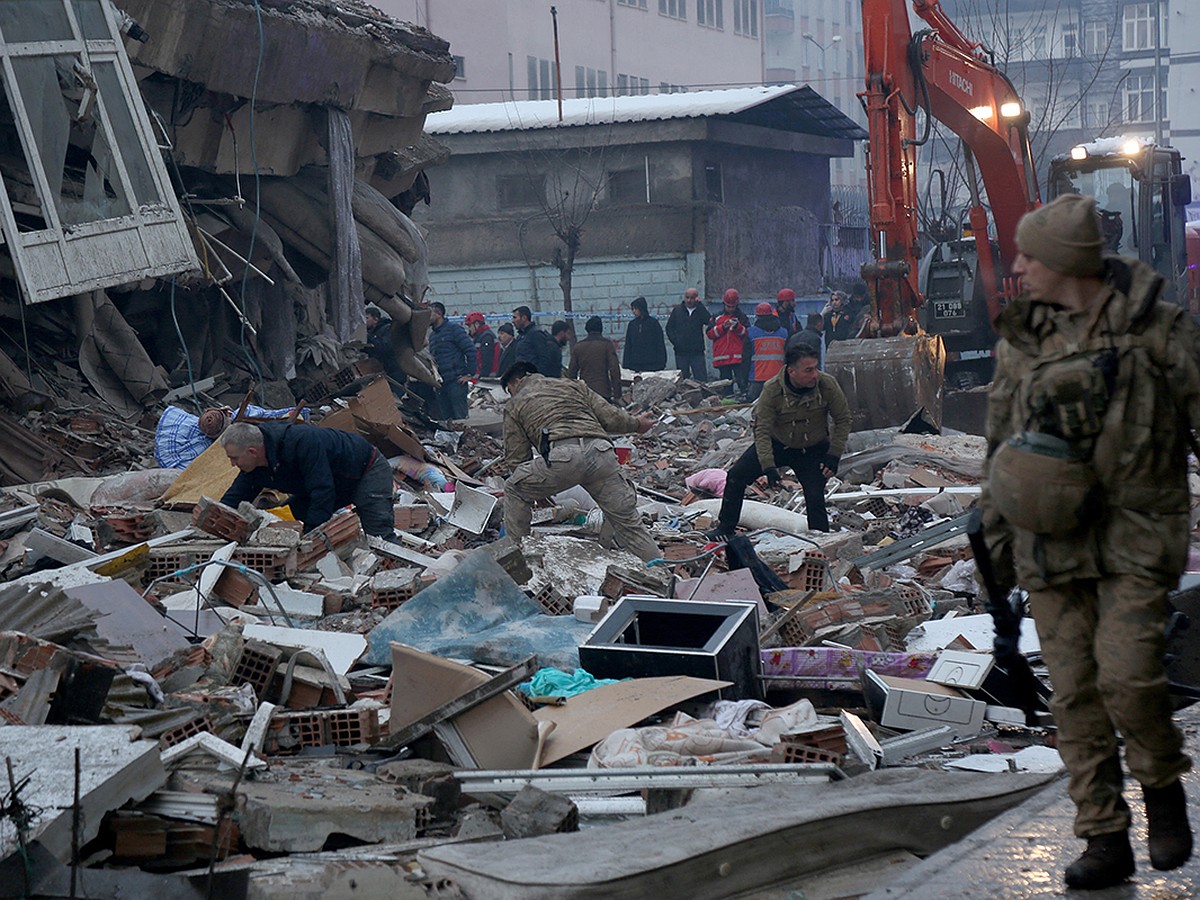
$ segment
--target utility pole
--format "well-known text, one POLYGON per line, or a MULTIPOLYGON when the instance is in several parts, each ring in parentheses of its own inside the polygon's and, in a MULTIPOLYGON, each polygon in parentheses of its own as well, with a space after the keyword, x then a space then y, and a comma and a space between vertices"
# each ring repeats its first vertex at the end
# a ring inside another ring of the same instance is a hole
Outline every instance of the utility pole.
POLYGON ((555 64, 555 74, 558 116, 558 120, 561 125, 563 119, 563 109, 562 86, 559 41, 557 17, 557 10, 555 6, 551 6, 550 10, 553 24, 553 33, 555 64))
POLYGON ((1162 107, 1161 32, 1161 15, 1162 3, 1158 0, 1154 0, 1154 81, 1154 126, 1155 142, 1156 146, 1161 146, 1163 142, 1163 116, 1165 111, 1162 107))

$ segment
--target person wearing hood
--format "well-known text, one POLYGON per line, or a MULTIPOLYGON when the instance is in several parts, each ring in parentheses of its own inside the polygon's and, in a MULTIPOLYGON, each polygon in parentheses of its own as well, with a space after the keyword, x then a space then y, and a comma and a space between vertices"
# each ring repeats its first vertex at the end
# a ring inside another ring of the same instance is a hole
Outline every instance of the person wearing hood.
POLYGON ((706 333, 713 342, 713 363, 721 378, 735 381, 738 391, 744 395, 747 391, 747 384, 743 362, 744 343, 747 335, 748 323, 747 317, 739 308, 739 293, 732 288, 725 291, 723 298, 723 309, 706 333))
POLYGON ((1192 765, 1174 723, 1163 658, 1169 610, 1167 597, 1185 569, 1189 544, 1189 453, 1192 432, 1200 428, 1200 333, 1183 308, 1162 300, 1163 280, 1150 266, 1131 258, 1106 256, 1095 199, 1071 193, 1025 215, 1017 226, 1014 272, 1022 292, 997 318, 996 372, 988 399, 987 456, 981 503, 986 538, 1000 591, 1025 589, 1054 691, 1050 706, 1058 731, 1057 747, 1070 776, 1068 791, 1076 806, 1074 833, 1087 841, 1086 850, 1064 872, 1068 887, 1096 890, 1121 883, 1136 871, 1129 836, 1131 813, 1123 793, 1122 744, 1127 770, 1140 784, 1145 808, 1151 866, 1162 871, 1177 868, 1190 859, 1193 843, 1182 776, 1192 765))
POLYGON ((753 346, 753 355, 748 396, 750 400, 756 400, 762 392, 764 384, 779 374, 784 367, 787 333, 769 302, 757 303, 755 322, 749 327, 747 335, 753 346))
POLYGON ((638 372, 662 371, 665 367, 667 360, 665 341, 662 327, 656 318, 649 315, 646 297, 638 297, 630 303, 633 318, 628 324, 624 343, 623 364, 625 368, 638 372))

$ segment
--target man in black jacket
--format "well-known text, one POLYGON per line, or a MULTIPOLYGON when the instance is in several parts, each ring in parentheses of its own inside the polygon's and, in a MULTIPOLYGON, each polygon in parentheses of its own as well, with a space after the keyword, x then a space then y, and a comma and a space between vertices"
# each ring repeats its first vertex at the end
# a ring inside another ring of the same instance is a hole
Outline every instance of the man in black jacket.
POLYGON ((220 501, 235 508, 243 501, 253 501, 264 488, 290 493, 288 504, 294 516, 303 523, 306 532, 330 519, 337 509, 353 503, 366 534, 394 538, 393 475, 387 459, 362 437, 345 431, 302 424, 272 423, 257 425, 243 422, 230 425, 219 439, 231 463, 241 471, 220 501))
POLYGON ((637 297, 630 305, 634 316, 628 325, 624 345, 623 363, 626 368, 639 372, 661 371, 666 365, 666 349, 662 328, 657 319, 649 315, 645 297, 637 297))
POLYGON ((517 342, 516 361, 526 361, 532 363, 543 376, 557 378, 562 377, 562 348, 552 337, 533 323, 531 309, 527 306, 519 306, 512 312, 512 322, 519 335, 517 342))
POLYGON ((514 327, 509 321, 501 324, 497 330, 497 341, 500 351, 495 373, 501 377, 516 361, 517 342, 514 327))
POLYGON ((688 288, 681 303, 671 311, 665 331, 675 350, 676 362, 684 378, 692 378, 701 382, 707 382, 706 353, 706 331, 710 322, 710 314, 701 301, 697 288, 688 288))

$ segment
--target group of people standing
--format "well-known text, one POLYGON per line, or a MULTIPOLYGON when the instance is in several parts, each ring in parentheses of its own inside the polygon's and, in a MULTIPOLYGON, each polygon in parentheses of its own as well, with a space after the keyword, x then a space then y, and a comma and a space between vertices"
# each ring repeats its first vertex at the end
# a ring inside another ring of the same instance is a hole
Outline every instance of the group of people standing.
MULTIPOLYGON (((787 287, 778 291, 774 305, 766 301, 756 303, 753 320, 743 311, 739 292, 733 288, 724 291, 721 310, 714 315, 708 311, 695 287, 686 290, 682 301, 673 308, 667 320, 665 335, 674 347, 676 366, 684 377, 707 383, 709 377, 707 362, 710 343, 712 364, 720 379, 732 381, 736 391, 752 402, 761 394, 764 385, 783 369, 787 349, 801 342, 818 350, 819 367, 823 369, 825 349, 832 341, 861 336, 869 320, 866 284, 860 284, 848 295, 835 290, 822 312, 812 312, 802 321, 796 310, 796 293, 787 287)), ((663 332, 656 319, 649 315, 645 298, 639 296, 631 305, 633 315, 626 332, 624 365, 635 371, 656 371, 666 367, 666 350, 663 332)))

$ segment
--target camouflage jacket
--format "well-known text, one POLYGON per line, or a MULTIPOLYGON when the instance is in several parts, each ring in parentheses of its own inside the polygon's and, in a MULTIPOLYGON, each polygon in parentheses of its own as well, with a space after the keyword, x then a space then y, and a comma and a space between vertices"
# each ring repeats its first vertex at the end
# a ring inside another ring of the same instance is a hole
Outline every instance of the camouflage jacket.
POLYGON ((550 442, 577 437, 605 437, 610 434, 636 432, 639 419, 605 401, 582 381, 563 379, 551 379, 541 375, 526 376, 516 395, 507 402, 504 414, 505 460, 510 470, 531 458, 532 450, 539 446, 543 429, 548 427, 550 442))
POLYGON ((845 396, 833 375, 822 373, 814 390, 800 393, 785 383, 787 372, 785 368, 766 383, 754 408, 754 430, 755 446, 761 466, 765 469, 775 466, 772 438, 791 448, 809 448, 828 441, 830 455, 840 456, 845 448, 851 425, 851 413, 845 396), (833 421, 832 434, 829 425, 830 417, 833 421))
POLYGON ((1149 266, 1132 259, 1111 256, 1105 260, 1104 295, 1087 311, 1073 314, 1023 296, 1008 306, 998 320, 997 369, 988 398, 988 457, 1009 437, 1021 431, 1047 432, 1070 442, 1090 463, 1101 489, 1103 511, 1083 533, 1043 537, 1009 525, 994 511, 985 481, 983 500, 988 539, 1001 580, 1031 589, 1109 573, 1140 574, 1173 585, 1186 562, 1189 502, 1187 460, 1191 429, 1200 424, 1200 333, 1182 308, 1159 300, 1164 282, 1149 266))

